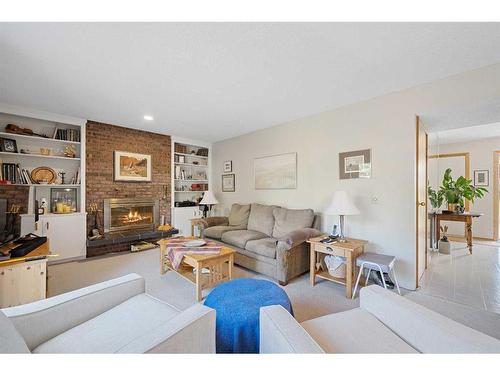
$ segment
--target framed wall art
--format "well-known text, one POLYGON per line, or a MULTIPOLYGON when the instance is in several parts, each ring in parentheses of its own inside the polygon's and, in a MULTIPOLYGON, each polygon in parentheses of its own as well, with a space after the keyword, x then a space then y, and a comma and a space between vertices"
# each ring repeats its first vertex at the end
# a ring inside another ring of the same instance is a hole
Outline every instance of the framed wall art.
POLYGON ((232 161, 225 161, 223 164, 223 171, 224 173, 231 172, 232 172, 232 161))
POLYGON ((254 158, 254 171, 255 189, 259 190, 274 189, 295 189, 297 186, 297 153, 285 153, 287 154, 282 154, 258 158, 254 158))
POLYGON ((371 149, 366 149, 362 150, 347 152, 339 153, 339 178, 344 179, 371 178, 371 149))
POLYGON ((114 151, 114 181, 120 181, 151 182, 152 177, 151 155, 140 154, 121 151, 114 151))
POLYGON ((474 170, 474 186, 489 186, 489 170, 474 170))
POLYGON ((222 192, 235 192, 235 174, 225 174, 223 175, 222 176, 222 192))

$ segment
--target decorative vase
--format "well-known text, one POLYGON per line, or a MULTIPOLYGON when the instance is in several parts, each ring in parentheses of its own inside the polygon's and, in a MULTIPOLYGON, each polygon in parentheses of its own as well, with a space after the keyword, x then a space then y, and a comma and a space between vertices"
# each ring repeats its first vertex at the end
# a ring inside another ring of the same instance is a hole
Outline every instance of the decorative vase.
POLYGON ((452 244, 448 241, 439 240, 438 246, 439 250, 440 253, 445 254, 450 254, 451 245, 452 244))
POLYGON ((460 204, 456 203, 448 203, 448 211, 453 212, 458 212, 457 209, 459 206, 460 208, 460 204))

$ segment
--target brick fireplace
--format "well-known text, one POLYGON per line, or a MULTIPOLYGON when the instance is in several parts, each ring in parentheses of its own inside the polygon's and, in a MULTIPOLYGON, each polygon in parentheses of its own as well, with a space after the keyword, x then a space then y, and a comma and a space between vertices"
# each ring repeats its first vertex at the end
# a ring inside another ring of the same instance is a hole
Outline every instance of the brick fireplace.
MULTIPOLYGON (((164 216, 166 222, 170 222, 171 192, 171 136, 137 130, 98 122, 88 121, 86 128, 86 198, 87 212, 90 204, 96 204, 100 213, 99 228, 104 234, 104 222, 105 200, 116 199, 133 200, 138 198, 156 202, 157 212, 151 227, 156 227, 160 217, 164 216), (113 172, 113 151, 123 151, 151 155, 152 171, 152 182, 128 182, 114 181, 113 172)), ((87 257, 112 252, 130 250, 130 242, 123 242, 117 243, 116 239, 124 231, 117 231, 110 241, 104 240, 101 247, 89 242, 87 246, 87 257)), ((94 222, 89 217, 86 230, 89 232, 94 222)), ((137 233, 145 229, 135 228, 130 233, 137 233)), ((140 219, 131 217, 131 221, 140 219)))

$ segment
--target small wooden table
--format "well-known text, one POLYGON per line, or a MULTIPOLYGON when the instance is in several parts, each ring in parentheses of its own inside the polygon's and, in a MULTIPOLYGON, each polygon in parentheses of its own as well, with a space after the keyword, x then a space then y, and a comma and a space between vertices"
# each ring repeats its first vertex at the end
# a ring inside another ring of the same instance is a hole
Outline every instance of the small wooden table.
POLYGON ((470 254, 472 254, 473 241, 472 228, 472 224, 473 218, 477 218, 483 215, 479 213, 470 213, 466 212, 464 213, 433 213, 436 217, 436 241, 439 241, 440 237, 440 222, 445 221, 464 222, 466 225, 465 231, 465 235, 470 254))
MULTIPOLYGON (((228 247, 223 246, 219 254, 189 254, 184 256, 182 263, 179 269, 175 270, 171 265, 166 253, 167 246, 169 239, 163 239, 157 242, 160 246, 160 273, 164 274, 170 270, 174 271, 187 280, 195 285, 196 289, 196 297, 197 301, 202 301, 202 290, 213 287, 225 281, 232 280, 234 261, 234 255, 236 251, 228 247), (208 269, 209 273, 203 273, 203 268, 208 269)), ((185 240, 191 240, 197 238, 190 237, 185 240)))
POLYGON ((348 238, 346 242, 336 242, 328 244, 321 243, 320 241, 328 236, 322 236, 320 237, 313 238, 308 241, 310 245, 310 282, 311 286, 315 285, 317 277, 345 285, 346 287, 346 297, 350 299, 352 296, 353 281, 357 272, 356 268, 356 258, 364 252, 364 245, 368 242, 363 240, 353 239, 348 238), (321 270, 320 266, 325 255, 332 255, 345 257, 347 259, 346 264, 346 278, 337 278, 330 275, 327 270, 321 270))

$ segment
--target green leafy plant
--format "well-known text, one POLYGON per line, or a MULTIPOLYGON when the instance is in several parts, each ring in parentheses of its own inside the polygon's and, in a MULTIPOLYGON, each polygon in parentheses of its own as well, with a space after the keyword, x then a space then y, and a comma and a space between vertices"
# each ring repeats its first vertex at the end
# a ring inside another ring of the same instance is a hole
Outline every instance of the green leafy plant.
POLYGON ((457 204, 463 207, 466 200, 471 201, 473 203, 476 198, 483 198, 484 194, 488 192, 487 188, 473 186, 471 180, 461 176, 454 180, 451 174, 452 171, 449 167, 444 174, 440 189, 448 204, 457 204))
POLYGON ((442 205, 444 201, 444 194, 442 190, 437 190, 437 191, 428 186, 428 197, 431 204, 432 208, 437 209, 439 209, 442 205))

